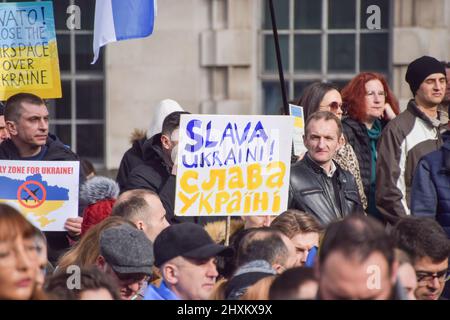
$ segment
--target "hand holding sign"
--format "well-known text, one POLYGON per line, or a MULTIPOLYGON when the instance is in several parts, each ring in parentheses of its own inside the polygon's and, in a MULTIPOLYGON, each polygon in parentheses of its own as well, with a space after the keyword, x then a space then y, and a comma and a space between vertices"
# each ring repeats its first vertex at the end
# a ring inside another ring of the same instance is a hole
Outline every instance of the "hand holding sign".
POLYGON ((77 217, 75 218, 68 218, 65 223, 64 226, 64 227, 68 232, 71 237, 76 237, 80 235, 82 230, 82 226, 83 218, 81 217, 77 217))

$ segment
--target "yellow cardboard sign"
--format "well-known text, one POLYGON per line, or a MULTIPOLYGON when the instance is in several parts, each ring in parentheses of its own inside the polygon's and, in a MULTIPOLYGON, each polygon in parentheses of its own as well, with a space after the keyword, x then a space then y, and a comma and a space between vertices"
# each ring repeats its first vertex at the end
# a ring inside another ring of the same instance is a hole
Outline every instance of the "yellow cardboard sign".
POLYGON ((16 93, 25 92, 36 94, 42 98, 58 98, 62 97, 58 54, 52 1, 40 2, 0 3, 0 100, 5 100, 16 93))

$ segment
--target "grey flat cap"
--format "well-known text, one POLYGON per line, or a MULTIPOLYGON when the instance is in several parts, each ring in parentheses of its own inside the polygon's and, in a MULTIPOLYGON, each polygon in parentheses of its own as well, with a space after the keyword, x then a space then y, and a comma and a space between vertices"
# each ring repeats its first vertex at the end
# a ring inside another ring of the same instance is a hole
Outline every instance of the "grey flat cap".
POLYGON ((153 245, 143 232, 127 224, 124 224, 120 226, 107 229, 103 231, 100 237, 100 253, 115 272, 123 274, 140 273, 151 275, 154 260, 153 251, 153 245))

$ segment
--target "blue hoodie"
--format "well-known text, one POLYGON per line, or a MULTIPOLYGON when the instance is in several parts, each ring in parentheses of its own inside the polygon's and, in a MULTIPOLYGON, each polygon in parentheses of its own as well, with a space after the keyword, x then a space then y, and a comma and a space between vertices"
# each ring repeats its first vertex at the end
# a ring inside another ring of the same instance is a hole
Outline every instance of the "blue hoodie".
POLYGON ((158 287, 151 285, 147 288, 146 292, 145 292, 143 300, 180 300, 180 298, 172 291, 167 287, 164 281, 162 281, 160 286, 158 287))
POLYGON ((450 239, 450 129, 443 134, 444 145, 438 150, 424 156, 420 161, 415 172, 412 185, 411 198, 411 211, 413 215, 418 216, 434 218, 443 228, 450 239))

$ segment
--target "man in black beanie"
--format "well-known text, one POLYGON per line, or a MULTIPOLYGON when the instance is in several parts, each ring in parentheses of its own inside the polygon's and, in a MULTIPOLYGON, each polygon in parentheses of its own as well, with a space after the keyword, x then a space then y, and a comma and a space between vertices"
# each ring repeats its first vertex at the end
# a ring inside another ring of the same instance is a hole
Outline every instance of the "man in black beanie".
POLYGON ((444 65, 435 58, 427 56, 422 56, 409 64, 405 78, 411 89, 414 98, 409 101, 407 108, 387 125, 383 131, 378 146, 378 157, 376 167, 377 184, 376 193, 376 199, 377 207, 389 223, 394 224, 399 218, 410 214, 410 191, 414 172, 417 165, 422 156, 438 149, 443 144, 441 134, 447 127, 447 121, 438 109, 445 96, 446 86, 446 74, 444 65))

